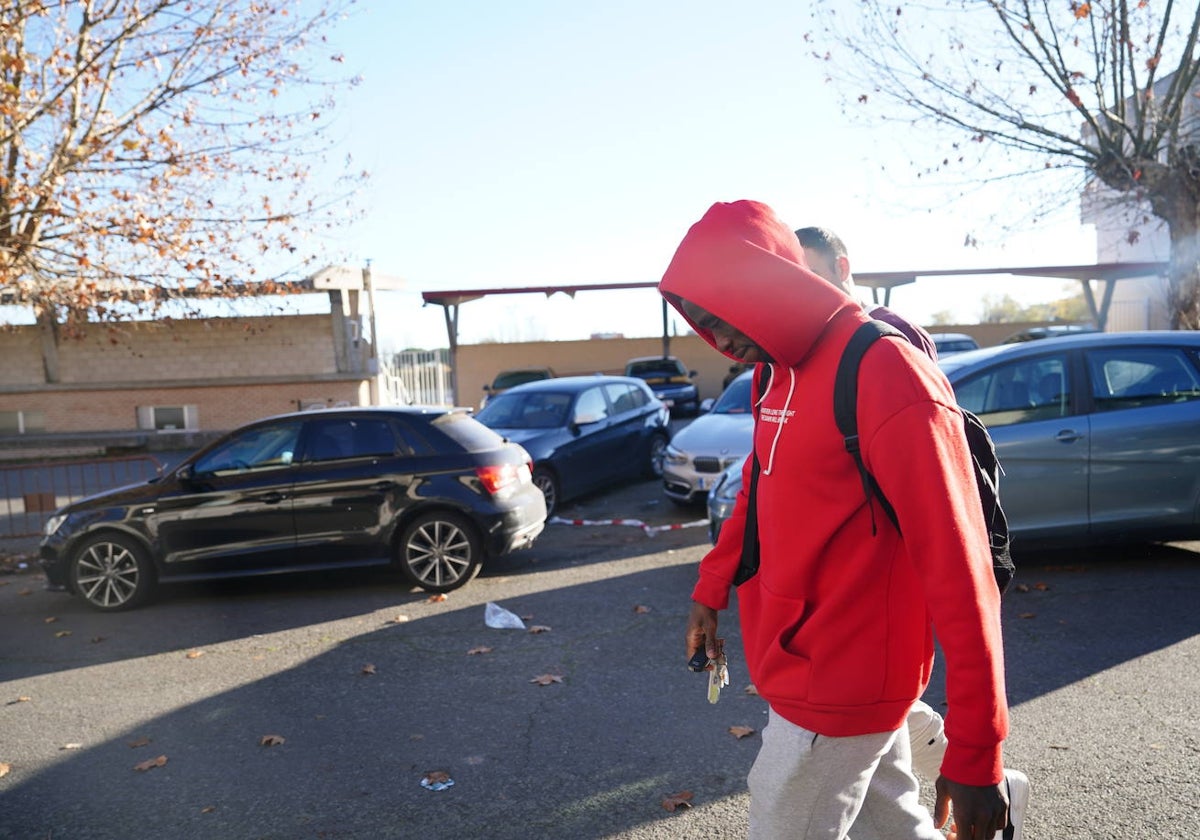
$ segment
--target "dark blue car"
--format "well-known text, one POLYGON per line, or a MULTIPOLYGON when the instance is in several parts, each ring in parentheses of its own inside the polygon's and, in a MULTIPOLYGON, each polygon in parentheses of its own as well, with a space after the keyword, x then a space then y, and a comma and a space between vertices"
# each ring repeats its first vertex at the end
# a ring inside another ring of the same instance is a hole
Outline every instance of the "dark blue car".
POLYGON ((700 402, 698 389, 692 380, 696 375, 696 371, 690 371, 678 358, 671 356, 659 356, 657 357, 640 357, 629 360, 626 365, 625 375, 641 379, 647 383, 655 395, 665 403, 671 411, 679 415, 694 416, 699 413, 700 402))
POLYGON ((619 481, 662 476, 664 454, 669 440, 669 411, 642 380, 631 377, 598 375, 557 378, 516 386, 489 400, 476 419, 508 439, 523 446, 533 459, 533 481, 543 491, 550 514, 562 502, 619 481))

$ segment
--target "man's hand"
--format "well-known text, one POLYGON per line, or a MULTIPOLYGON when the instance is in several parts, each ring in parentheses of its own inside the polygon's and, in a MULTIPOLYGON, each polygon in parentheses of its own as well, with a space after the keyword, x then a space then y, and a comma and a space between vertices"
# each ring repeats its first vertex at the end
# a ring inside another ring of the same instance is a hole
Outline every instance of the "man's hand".
POLYGON ((950 815, 952 802, 957 840, 990 840, 1008 824, 1008 802, 1000 785, 990 786, 972 786, 953 782, 939 775, 936 784, 936 800, 934 818, 935 825, 939 828, 945 825, 950 815))
POLYGON ((698 602, 693 602, 690 612, 686 632, 687 653, 689 659, 698 650, 703 648, 708 659, 716 659, 720 652, 717 645, 718 612, 698 602))

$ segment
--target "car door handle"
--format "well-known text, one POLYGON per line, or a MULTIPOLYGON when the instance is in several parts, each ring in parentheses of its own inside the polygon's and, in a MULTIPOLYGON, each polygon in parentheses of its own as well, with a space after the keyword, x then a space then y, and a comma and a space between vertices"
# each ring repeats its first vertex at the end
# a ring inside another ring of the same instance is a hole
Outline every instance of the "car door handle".
POLYGON ((386 480, 374 483, 370 485, 370 490, 381 491, 388 491, 396 486, 395 482, 386 480))
POLYGON ((1082 438, 1084 434, 1068 429, 1059 431, 1056 435, 1056 440, 1062 443, 1072 443, 1082 438))
POLYGON ((270 492, 258 497, 257 496, 257 501, 267 504, 277 504, 285 500, 288 496, 277 492, 270 492))

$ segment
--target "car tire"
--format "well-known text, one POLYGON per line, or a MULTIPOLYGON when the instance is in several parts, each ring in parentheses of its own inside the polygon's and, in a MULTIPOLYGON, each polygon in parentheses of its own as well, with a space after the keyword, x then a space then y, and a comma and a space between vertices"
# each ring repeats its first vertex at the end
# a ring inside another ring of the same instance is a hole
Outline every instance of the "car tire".
POLYGON ((108 533, 86 539, 74 551, 69 562, 68 577, 70 589, 94 609, 105 612, 115 612, 134 608, 146 602, 151 596, 157 584, 157 574, 144 547, 134 538, 120 534, 108 533))
POLYGON ((397 546, 397 557, 401 572, 409 582, 423 590, 436 593, 447 592, 460 588, 475 577, 482 566, 483 556, 482 544, 476 527, 465 516, 449 511, 433 511, 418 516, 404 528, 397 546))
POLYGON ((558 505, 560 494, 559 482, 555 474, 549 469, 539 467, 534 469, 532 476, 532 481, 542 492, 545 499, 547 517, 552 516, 558 505))
POLYGON ((651 437, 643 470, 644 477, 661 479, 664 471, 665 454, 668 444, 668 438, 661 434, 656 434, 651 437))

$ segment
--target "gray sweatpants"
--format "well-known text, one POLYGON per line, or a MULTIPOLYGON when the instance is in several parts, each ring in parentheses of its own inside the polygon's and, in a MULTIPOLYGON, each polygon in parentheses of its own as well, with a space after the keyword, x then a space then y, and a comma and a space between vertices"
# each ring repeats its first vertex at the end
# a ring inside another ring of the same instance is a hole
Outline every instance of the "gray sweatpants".
POLYGON ((762 736, 762 746, 747 780, 751 797, 749 840, 944 840, 927 809, 919 802, 917 781, 913 775, 907 727, 894 732, 848 737, 819 736, 787 721, 772 710, 762 736))

